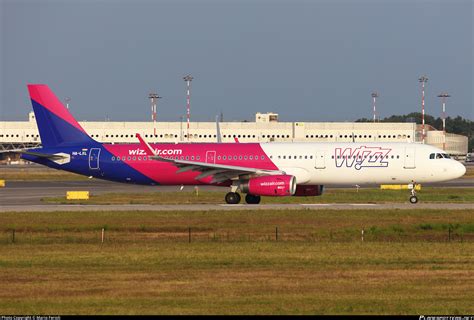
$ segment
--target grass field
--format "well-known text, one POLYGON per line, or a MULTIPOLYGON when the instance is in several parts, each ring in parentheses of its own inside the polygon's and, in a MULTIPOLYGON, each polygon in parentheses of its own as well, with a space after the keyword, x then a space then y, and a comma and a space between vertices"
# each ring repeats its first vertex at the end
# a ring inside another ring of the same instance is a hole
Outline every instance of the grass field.
MULTIPOLYGON (((209 204, 223 203, 224 194, 229 190, 223 188, 223 192, 204 191, 200 191, 198 196, 193 192, 161 192, 139 193, 108 193, 96 195, 93 194, 89 200, 66 200, 65 196, 63 197, 46 198, 42 199, 45 203, 76 204, 197 204, 202 203, 209 204)), ((262 197, 262 203, 382 203, 407 202, 409 197, 409 190, 383 190, 370 188, 358 190, 354 189, 327 189, 321 197, 262 197)), ((474 202, 474 188, 423 188, 418 194, 420 201, 427 202, 442 202, 465 203, 474 202)))
POLYGON ((0 179, 8 181, 78 181, 87 180, 89 177, 69 172, 52 169, 45 167, 35 167, 8 169, 4 169, 0 166, 0 179))
POLYGON ((344 211, 320 211, 298 210, 289 211, 161 212, 1 213, 0 218, 0 282, 5 289, 0 292, 0 310, 7 314, 302 314, 473 314, 472 294, 474 287, 474 233, 473 210, 449 211, 440 210, 344 211), (105 243, 101 242, 101 228, 105 228, 105 243), (363 243, 360 235, 363 228, 365 232, 363 243), (191 227, 191 244, 188 238, 191 227))

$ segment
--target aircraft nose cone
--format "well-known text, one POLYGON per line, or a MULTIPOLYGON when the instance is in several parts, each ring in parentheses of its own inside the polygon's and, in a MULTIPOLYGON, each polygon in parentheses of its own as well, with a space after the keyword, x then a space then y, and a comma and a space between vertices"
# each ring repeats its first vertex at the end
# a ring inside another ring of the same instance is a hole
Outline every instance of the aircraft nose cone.
POLYGON ((456 169, 456 174, 457 178, 462 177, 466 172, 466 167, 461 163, 456 161, 456 166, 455 171, 456 169))

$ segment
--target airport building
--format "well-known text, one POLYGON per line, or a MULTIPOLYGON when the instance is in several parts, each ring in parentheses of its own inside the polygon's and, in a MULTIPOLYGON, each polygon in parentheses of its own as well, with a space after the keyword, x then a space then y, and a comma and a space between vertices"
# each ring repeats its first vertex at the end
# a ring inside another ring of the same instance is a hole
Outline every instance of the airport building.
MULTIPOLYGON (((422 142, 421 126, 414 123, 390 123, 378 122, 374 123, 352 122, 279 122, 277 113, 256 113, 255 122, 223 122, 219 124, 222 138, 222 142, 234 142, 236 138, 241 142, 375 142, 422 142)), ((150 143, 207 142, 217 142, 216 122, 190 122, 189 133, 186 122, 144 122, 82 121, 81 126, 96 140, 103 143, 138 143, 135 133, 140 133, 143 138, 150 143)), ((34 113, 30 112, 28 121, 0 121, 0 150, 8 150, 28 147, 39 146, 41 142, 37 128, 34 113)), ((429 126, 425 126, 426 134, 424 142, 444 150, 453 156, 464 157, 467 153, 468 142, 467 137, 455 134, 438 131, 429 126)))

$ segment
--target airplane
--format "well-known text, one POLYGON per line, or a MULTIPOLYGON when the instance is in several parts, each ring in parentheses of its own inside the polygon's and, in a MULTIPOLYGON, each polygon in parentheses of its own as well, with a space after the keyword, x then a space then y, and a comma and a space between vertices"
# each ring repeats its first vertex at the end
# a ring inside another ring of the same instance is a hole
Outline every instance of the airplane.
POLYGON ((262 196, 319 196, 323 194, 324 185, 407 184, 411 187, 409 202, 418 203, 415 189, 417 184, 446 181, 462 177, 466 170, 462 164, 450 158, 444 151, 428 145, 419 143, 354 142, 292 143, 157 143, 149 144, 137 133, 138 144, 110 144, 97 142, 88 135, 46 84, 29 84, 28 88, 42 144, 41 148, 19 150, 23 159, 57 169, 102 179, 125 183, 151 185, 212 185, 230 188, 224 199, 227 204, 237 204, 242 200, 239 192, 246 194, 245 201, 249 204, 259 204, 262 196))

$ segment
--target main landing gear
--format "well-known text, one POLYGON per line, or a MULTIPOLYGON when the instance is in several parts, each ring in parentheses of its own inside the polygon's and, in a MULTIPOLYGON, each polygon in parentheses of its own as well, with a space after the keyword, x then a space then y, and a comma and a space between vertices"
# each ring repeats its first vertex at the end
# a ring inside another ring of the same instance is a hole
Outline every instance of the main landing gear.
POLYGON ((410 203, 415 204, 418 202, 418 199, 416 195, 416 183, 413 183, 411 186, 411 195, 409 199, 410 203))
POLYGON ((225 199, 226 203, 229 204, 238 204, 240 202, 241 198, 240 194, 236 192, 230 192, 226 194, 225 199))
MULTIPOLYGON (((227 204, 237 204, 241 201, 241 197, 239 193, 235 192, 230 192, 226 194, 225 199, 225 200, 227 204)), ((261 200, 261 197, 256 195, 247 194, 245 197, 245 200, 247 204, 259 204, 261 200)))
POLYGON ((247 194, 245 198, 247 204, 259 204, 261 200, 261 197, 257 195, 255 195, 247 194))

